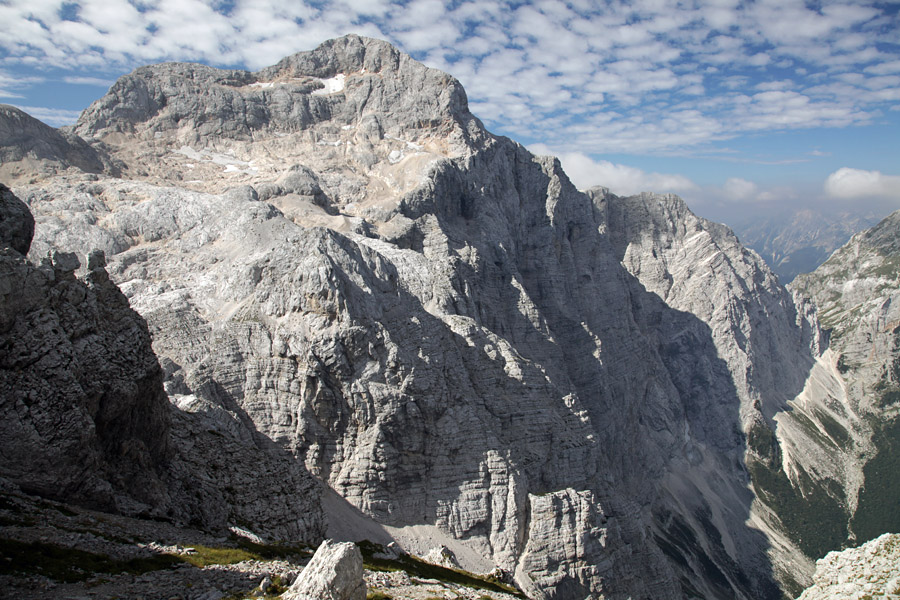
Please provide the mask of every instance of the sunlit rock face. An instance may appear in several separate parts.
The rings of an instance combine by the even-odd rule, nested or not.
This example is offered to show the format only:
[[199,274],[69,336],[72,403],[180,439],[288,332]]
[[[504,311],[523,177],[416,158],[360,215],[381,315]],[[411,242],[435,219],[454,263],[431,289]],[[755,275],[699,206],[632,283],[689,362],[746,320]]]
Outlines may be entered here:
[[900,534],[884,534],[856,548],[850,548],[843,551],[833,551],[817,562],[813,585],[804,591],[798,600],[827,600],[833,598],[866,598],[889,597],[900,594],[900,574],[897,569],[900,559]]
[[[310,473],[397,540],[412,539],[427,526],[451,545],[464,568],[500,567],[534,598],[635,597],[778,598],[781,585],[807,584],[813,569],[771,496],[760,492],[768,474],[792,488],[802,484],[786,457],[821,448],[827,458],[841,455],[810,434],[793,455],[779,423],[805,388],[826,346],[811,308],[786,292],[756,254],[746,251],[727,228],[698,218],[676,197],[650,194],[620,199],[600,189],[578,192],[553,158],[534,156],[513,141],[491,135],[469,111],[461,84],[377,41],[348,35],[256,73],[182,64],[150,65],[124,77],[84,113],[73,130],[117,169],[98,176],[68,172],[16,187],[36,215],[35,259],[58,247],[106,252],[109,274],[148,323],[172,405],[215,422],[232,443],[257,447],[262,469],[285,460],[301,471],[280,482],[278,498],[300,495],[318,508],[319,492],[307,479]],[[253,514],[265,514],[266,495],[226,497]],[[297,536],[321,526],[314,515],[295,524]],[[826,369],[816,381],[827,389],[838,375]],[[262,477],[256,490],[277,484]]]
[[818,307],[821,320],[830,332],[830,347],[826,366],[838,375],[841,386],[829,394],[818,394],[829,400],[837,397],[843,401],[820,408],[822,430],[834,444],[847,450],[841,457],[845,472],[849,473],[847,518],[844,529],[851,541],[862,542],[873,539],[883,533],[900,531],[900,515],[890,507],[895,500],[899,476],[896,466],[900,460],[900,311],[900,212],[895,212],[873,227],[854,236],[813,273],[799,276],[791,286],[798,295],[811,298]]

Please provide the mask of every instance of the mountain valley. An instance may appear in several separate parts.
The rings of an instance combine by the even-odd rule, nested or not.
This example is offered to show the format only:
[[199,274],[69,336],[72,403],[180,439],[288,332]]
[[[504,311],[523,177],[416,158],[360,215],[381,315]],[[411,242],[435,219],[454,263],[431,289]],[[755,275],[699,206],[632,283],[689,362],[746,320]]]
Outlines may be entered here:
[[[12,107],[0,107],[0,176],[3,182],[0,373],[4,419],[2,485],[9,505],[26,506],[22,493],[143,522],[153,518],[204,540],[314,546],[327,538],[396,546],[415,556],[445,547],[465,572],[493,575],[529,598],[794,598],[813,582],[816,558],[897,529],[900,383],[900,212],[853,238],[818,269],[784,287],[774,272],[727,227],[697,217],[678,196],[647,193],[625,198],[601,188],[577,191],[555,158],[533,155],[517,142],[490,134],[471,112],[460,83],[377,40],[347,35],[253,73],[182,63],[152,64],[123,77],[70,128],[55,130]],[[206,583],[183,597],[208,597]]]

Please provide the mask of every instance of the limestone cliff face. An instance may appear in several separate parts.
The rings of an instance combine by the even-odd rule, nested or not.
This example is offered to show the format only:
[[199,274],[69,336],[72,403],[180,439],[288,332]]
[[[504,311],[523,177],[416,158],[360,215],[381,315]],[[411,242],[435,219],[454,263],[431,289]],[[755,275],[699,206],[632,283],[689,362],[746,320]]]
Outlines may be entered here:
[[[146,323],[129,307],[126,299],[109,279],[100,254],[92,255],[87,274],[80,280],[72,273],[80,266],[76,255],[58,252],[36,267],[26,262],[20,251],[27,251],[32,236],[22,234],[34,226],[26,206],[2,187],[4,209],[1,222],[4,233],[19,229],[12,236],[3,235],[0,277],[0,409],[0,445],[3,458],[0,474],[30,492],[106,508],[131,511],[136,502],[148,507],[160,504],[165,492],[159,473],[170,455],[168,406],[162,388],[162,372],[151,349]],[[26,223],[23,227],[13,228],[15,222]]]
[[900,562],[900,534],[884,534],[856,548],[831,552],[825,557],[817,561],[814,585],[805,590],[798,600],[828,600],[834,598],[867,598],[890,597],[900,594],[900,576],[896,567]]
[[318,541],[324,533],[318,486],[287,454],[260,435],[240,412],[177,393],[170,404],[163,386],[164,373],[152,349],[146,321],[131,308],[127,299],[109,277],[102,252],[94,251],[84,260],[86,268],[76,277],[81,262],[76,254],[56,251],[33,265],[19,252],[28,251],[34,222],[27,207],[6,188],[0,185],[0,397],[0,476],[30,493],[120,513],[150,516],[219,529],[239,523],[270,539]]
[[[66,243],[84,252],[99,247],[109,256],[109,273],[147,322],[165,372],[165,388],[175,407],[211,418],[215,429],[302,469],[278,491],[319,498],[303,476],[307,470],[376,522],[396,528],[429,524],[514,576],[532,598],[636,597],[779,598],[776,578],[813,572],[769,503],[755,503],[747,456],[775,464],[774,425],[798,393],[824,346],[813,314],[784,291],[758,257],[742,248],[729,230],[694,217],[675,197],[617,198],[601,191],[578,193],[554,159],[534,156],[510,140],[494,137],[469,113],[460,83],[376,41],[349,35],[255,73],[176,64],[142,68],[125,77],[83,115],[74,131],[121,163],[125,178],[68,175],[21,191],[37,217],[33,257]],[[225,502],[257,504],[236,493]],[[315,515],[297,527],[315,529]]]
[[885,531],[896,531],[900,525],[900,518],[895,511],[886,508],[896,497],[897,478],[895,465],[900,455],[900,423],[897,418],[900,399],[900,232],[900,212],[895,212],[870,229],[856,235],[813,273],[800,276],[792,285],[797,294],[811,298],[818,307],[824,325],[830,329],[830,350],[827,366],[836,373],[841,383],[839,390],[844,403],[830,409],[822,431],[836,444],[855,449],[848,460],[848,469],[855,477],[854,495],[846,513],[848,536],[860,542],[871,539]]

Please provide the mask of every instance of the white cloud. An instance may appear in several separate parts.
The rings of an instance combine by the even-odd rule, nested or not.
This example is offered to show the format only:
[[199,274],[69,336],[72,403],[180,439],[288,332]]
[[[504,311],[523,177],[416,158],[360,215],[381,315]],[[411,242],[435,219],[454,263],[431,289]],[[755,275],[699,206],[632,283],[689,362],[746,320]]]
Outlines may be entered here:
[[41,77],[24,77],[12,75],[0,69],[0,98],[22,98],[22,90],[33,84],[41,82],[45,79]]
[[759,192],[757,185],[755,183],[739,178],[729,178],[725,183],[723,187],[723,193],[726,200],[733,202],[750,200],[756,197]]
[[683,175],[673,174],[649,173],[637,168],[602,160],[595,160],[579,152],[575,152],[556,154],[543,144],[535,144],[528,147],[531,152],[541,155],[557,155],[563,168],[575,186],[581,190],[598,185],[606,187],[615,194],[623,196],[631,195],[646,191],[661,193],[693,191],[699,187]]
[[825,191],[828,196],[838,199],[852,199],[871,198],[900,200],[900,176],[883,174],[878,171],[870,171],[844,167],[829,175],[824,184]]
[[77,85],[89,85],[103,87],[109,87],[115,83],[113,80],[94,77],[78,76],[67,76],[63,79],[65,83]]
[[81,111],[50,108],[44,107],[14,105],[18,108],[29,114],[31,116],[42,121],[47,124],[56,127],[74,124],[80,115]]
[[[225,3],[202,0],[80,0],[6,0],[0,3],[0,54],[5,65],[71,68],[70,83],[83,84],[99,73],[121,73],[141,64],[163,60],[193,60],[258,69],[294,52],[310,49],[326,39],[353,32],[387,39],[461,79],[473,104],[491,128],[519,132],[556,148],[565,143],[587,155],[622,150],[667,152],[707,144],[746,132],[868,123],[893,108],[900,97],[900,55],[895,46],[900,16],[872,0],[826,4],[813,11],[803,0],[760,0],[750,3],[728,0],[605,2],[542,0],[524,4],[498,0],[464,0],[454,5],[436,0],[337,0],[313,3],[288,0],[237,0]],[[0,95],[20,97],[30,84],[5,81],[0,72]],[[616,114],[616,124],[597,116]],[[784,80],[784,69],[790,68],[792,80]]]

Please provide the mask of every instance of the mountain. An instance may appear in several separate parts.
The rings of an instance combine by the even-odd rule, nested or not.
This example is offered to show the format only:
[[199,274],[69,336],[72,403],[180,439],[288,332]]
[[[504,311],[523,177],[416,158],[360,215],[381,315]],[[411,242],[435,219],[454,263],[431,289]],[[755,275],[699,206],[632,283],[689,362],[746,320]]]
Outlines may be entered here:
[[287,535],[299,540],[318,541],[322,536],[322,516],[319,504],[308,500],[318,489],[308,474],[263,440],[235,414],[193,396],[170,403],[163,385],[164,373],[152,349],[147,322],[130,307],[127,299],[110,279],[102,251],[91,251],[83,270],[76,253],[53,251],[36,265],[25,261],[35,224],[28,209],[7,187],[0,186],[0,395],[0,411],[5,416],[0,427],[1,480],[30,493],[91,508],[218,529],[238,522],[250,525],[262,535]]
[[876,224],[879,219],[873,214],[861,214],[850,212],[835,212],[824,210],[801,209],[789,213],[744,219],[734,225],[735,231],[745,245],[759,253],[771,267],[784,285],[788,284],[799,274],[812,272],[830,256],[832,252],[846,243],[852,235]]
[[792,286],[800,293],[813,299],[818,307],[823,324],[830,329],[830,343],[836,368],[842,375],[849,406],[858,417],[858,428],[866,430],[871,438],[863,473],[863,482],[855,512],[850,525],[855,538],[861,541],[869,540],[886,531],[900,531],[900,519],[897,502],[900,480],[895,467],[900,457],[900,317],[900,211],[891,214],[875,226],[854,236],[813,273],[799,277]]
[[[468,570],[487,572],[499,566],[530,598],[779,598],[811,584],[814,560],[843,543],[871,448],[872,426],[860,425],[812,305],[781,286],[773,272],[726,227],[695,216],[678,196],[646,194],[621,199],[601,188],[577,192],[555,158],[535,156],[510,139],[494,136],[470,113],[463,87],[447,74],[427,68],[384,42],[348,35],[254,73],[178,63],[145,66],[122,78],[83,114],[64,142],[95,151],[101,171],[64,164],[66,145],[47,158],[23,149],[5,165],[14,189],[33,212],[36,232],[28,254],[35,264],[50,252],[105,253],[105,270],[147,325],[173,418],[169,437],[181,458],[160,471],[165,493],[215,508],[211,524],[247,527],[272,539],[365,538],[420,554],[444,544]],[[15,133],[34,124],[17,116],[3,125]],[[193,474],[199,492],[185,493]]]

